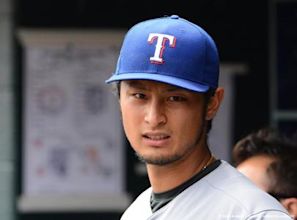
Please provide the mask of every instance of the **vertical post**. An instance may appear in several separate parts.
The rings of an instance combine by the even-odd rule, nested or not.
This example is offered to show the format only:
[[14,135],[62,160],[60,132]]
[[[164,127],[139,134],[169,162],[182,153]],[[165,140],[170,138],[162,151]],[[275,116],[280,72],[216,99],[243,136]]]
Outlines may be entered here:
[[13,134],[14,133],[13,122],[13,93],[12,66],[12,12],[11,1],[7,0],[0,0],[0,71],[0,177],[0,219],[12,220],[14,216],[14,192],[13,185],[14,169]]

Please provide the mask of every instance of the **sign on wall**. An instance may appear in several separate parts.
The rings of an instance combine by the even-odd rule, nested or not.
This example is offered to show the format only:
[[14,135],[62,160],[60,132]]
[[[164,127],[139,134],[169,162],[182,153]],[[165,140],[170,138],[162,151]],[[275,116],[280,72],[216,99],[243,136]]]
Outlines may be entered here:
[[[109,87],[105,84],[105,80],[109,77],[114,69],[123,35],[119,33],[75,33],[35,32],[30,31],[21,33],[24,51],[24,77],[23,134],[23,172],[22,181],[23,193],[20,203],[20,210],[52,210],[61,209],[70,210],[78,208],[93,209],[123,209],[128,205],[128,200],[125,194],[125,154],[122,130],[117,102]],[[75,196],[76,203],[72,204]]]

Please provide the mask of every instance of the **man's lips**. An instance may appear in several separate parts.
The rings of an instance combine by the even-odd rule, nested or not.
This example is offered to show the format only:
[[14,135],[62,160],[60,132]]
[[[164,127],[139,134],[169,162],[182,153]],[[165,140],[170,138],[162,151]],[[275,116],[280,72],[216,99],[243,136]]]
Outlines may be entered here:
[[158,132],[159,133],[153,132],[155,133],[149,132],[145,133],[142,136],[147,144],[149,145],[158,146],[162,146],[167,143],[171,136],[166,133],[162,133]]
[[143,136],[145,138],[158,141],[159,140],[164,140],[169,138],[170,136],[168,134],[164,133],[144,133]]

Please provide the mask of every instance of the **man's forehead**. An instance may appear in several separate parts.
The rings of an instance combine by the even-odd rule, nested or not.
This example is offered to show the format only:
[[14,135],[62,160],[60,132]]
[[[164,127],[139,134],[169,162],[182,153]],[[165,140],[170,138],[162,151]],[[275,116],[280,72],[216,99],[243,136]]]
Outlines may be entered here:
[[183,90],[187,91],[186,89],[176,86],[163,82],[156,81],[152,80],[124,80],[120,82],[123,83],[131,87],[133,87],[143,89],[147,89],[152,86],[156,86],[161,87],[165,89],[170,91]]
[[268,167],[270,164],[276,160],[278,159],[274,157],[269,155],[263,154],[258,154],[260,155],[255,155],[247,159],[241,163],[241,166],[244,165],[248,164],[256,166]]

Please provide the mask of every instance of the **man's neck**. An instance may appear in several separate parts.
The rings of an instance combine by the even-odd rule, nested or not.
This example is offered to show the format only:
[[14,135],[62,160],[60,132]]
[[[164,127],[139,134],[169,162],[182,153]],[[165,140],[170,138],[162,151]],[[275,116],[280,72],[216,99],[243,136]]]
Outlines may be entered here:
[[178,186],[189,179],[200,171],[206,166],[215,160],[208,148],[206,148],[200,151],[197,151],[189,155],[186,159],[179,161],[174,162],[174,163],[162,166],[156,165],[147,164],[148,175],[154,193],[158,193],[165,192],[174,188]]

